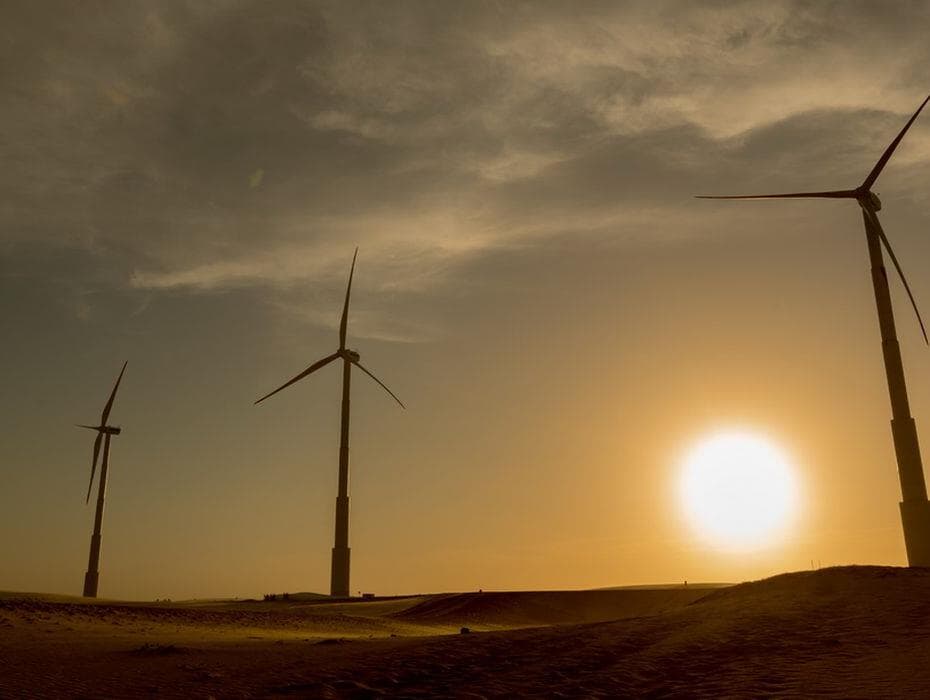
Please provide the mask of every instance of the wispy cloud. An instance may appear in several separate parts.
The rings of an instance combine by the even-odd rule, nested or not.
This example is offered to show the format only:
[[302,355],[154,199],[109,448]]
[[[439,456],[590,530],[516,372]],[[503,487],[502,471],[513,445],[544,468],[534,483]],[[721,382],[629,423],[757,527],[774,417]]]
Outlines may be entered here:
[[[18,10],[22,37],[1,57],[11,68],[0,80],[11,101],[0,118],[5,134],[0,235],[9,240],[43,241],[46,245],[90,245],[123,267],[132,288],[210,290],[248,286],[282,289],[314,280],[327,285],[352,246],[362,245],[374,284],[425,290],[485,251],[576,231],[634,241],[646,227],[655,241],[702,230],[677,208],[711,172],[723,186],[748,164],[764,162],[769,175],[794,170],[822,148],[833,154],[829,167],[869,161],[860,147],[888,136],[928,89],[920,82],[930,63],[919,18],[930,11],[919,3],[898,14],[867,3],[548,3],[500,5],[301,3],[285,2],[115,8],[106,23],[68,4],[57,13]],[[901,168],[930,159],[930,137],[915,132],[898,162]],[[64,26],[90,43],[61,38]]]

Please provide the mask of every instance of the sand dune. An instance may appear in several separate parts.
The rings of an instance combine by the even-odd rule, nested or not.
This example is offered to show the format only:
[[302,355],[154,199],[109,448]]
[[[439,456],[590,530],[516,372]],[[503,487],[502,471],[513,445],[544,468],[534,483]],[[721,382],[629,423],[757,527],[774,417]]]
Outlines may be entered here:
[[603,590],[536,592],[484,592],[432,596],[393,615],[397,619],[426,624],[464,625],[479,628],[512,628],[549,625],[559,625],[607,621],[658,613],[688,604],[706,595],[708,591],[700,588],[652,589],[626,589]]
[[[0,696],[221,697],[463,696],[578,695],[677,697],[759,696],[926,697],[930,677],[930,570],[849,567],[791,574],[719,590],[658,590],[459,594],[344,603],[263,603],[159,604],[91,603],[7,594],[0,599]],[[463,625],[498,631],[447,634]]]

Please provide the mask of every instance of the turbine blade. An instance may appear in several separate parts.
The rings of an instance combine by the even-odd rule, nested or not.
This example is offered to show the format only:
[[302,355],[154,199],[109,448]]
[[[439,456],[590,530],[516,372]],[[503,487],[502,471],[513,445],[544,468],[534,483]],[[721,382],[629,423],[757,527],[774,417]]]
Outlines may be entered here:
[[337,358],[341,355],[337,352],[313,364],[305,370],[278,388],[262,397],[254,402],[255,405],[286,388]]
[[869,190],[877,179],[898,145],[919,114],[930,99],[930,96],[928,96],[894,139],[884,152],[865,180],[862,185],[862,189]]
[[734,195],[720,196],[698,195],[694,198],[705,199],[767,199],[790,198],[855,198],[857,193],[853,190],[840,190],[838,191],[806,192],[794,193],[751,195]]
[[122,377],[128,363],[128,361],[125,361],[123,366],[111,393],[106,405],[103,410],[101,418],[101,426],[105,426],[110,412]]
[[927,332],[915,300],[900,264],[874,212],[867,209],[863,208],[863,215],[866,222],[866,226],[872,225],[874,231],[878,234],[883,245],[887,251],[902,282],[910,301],[920,326],[925,343],[930,345],[930,340],[928,340]]
[[350,296],[352,281],[354,273],[354,269],[357,257],[358,249],[356,246],[350,271],[342,316],[340,326],[340,350],[346,349],[345,348],[347,329],[347,318]]
[[93,457],[91,474],[85,503],[89,503],[89,499],[91,492],[97,464],[103,433],[99,431],[94,443]]
[[96,431],[99,431],[100,427],[101,426],[93,426],[81,424],[75,424],[77,428],[78,427],[84,428]]
[[363,366],[358,361],[354,361],[352,362],[382,387],[402,408],[406,408],[404,404],[400,400],[386,385],[371,372]]

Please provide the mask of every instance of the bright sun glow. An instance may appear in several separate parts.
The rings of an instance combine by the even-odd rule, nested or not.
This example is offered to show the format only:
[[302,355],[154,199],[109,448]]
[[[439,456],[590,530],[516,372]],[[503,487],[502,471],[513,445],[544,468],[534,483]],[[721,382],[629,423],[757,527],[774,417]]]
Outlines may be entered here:
[[793,469],[788,459],[769,441],[756,435],[740,432],[726,432],[705,439],[692,449],[684,461],[680,481],[680,496],[689,523],[705,538],[715,545],[726,549],[749,550],[771,543],[783,533],[795,512],[797,504],[797,491]]

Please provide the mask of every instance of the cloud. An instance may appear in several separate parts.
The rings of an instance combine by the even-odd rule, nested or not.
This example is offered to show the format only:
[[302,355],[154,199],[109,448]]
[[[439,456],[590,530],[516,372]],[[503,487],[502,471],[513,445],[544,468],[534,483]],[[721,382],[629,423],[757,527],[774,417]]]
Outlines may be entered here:
[[[5,196],[0,212],[3,239],[91,249],[123,271],[124,286],[153,290],[209,290],[253,286],[283,294],[294,285],[330,284],[354,245],[361,245],[376,287],[403,285],[420,290],[442,283],[477,256],[551,236],[579,234],[637,241],[649,229],[653,240],[699,234],[704,228],[681,208],[694,191],[771,184],[770,180],[821,182],[864,171],[927,88],[919,83],[930,64],[921,29],[930,10],[918,2],[888,13],[870,3],[526,3],[498,4],[280,2],[167,3],[155,6],[64,4],[55,12],[23,5],[11,12],[22,31],[2,49],[0,87],[12,98],[2,116]],[[912,167],[930,158],[930,136],[915,130],[895,167]]]

